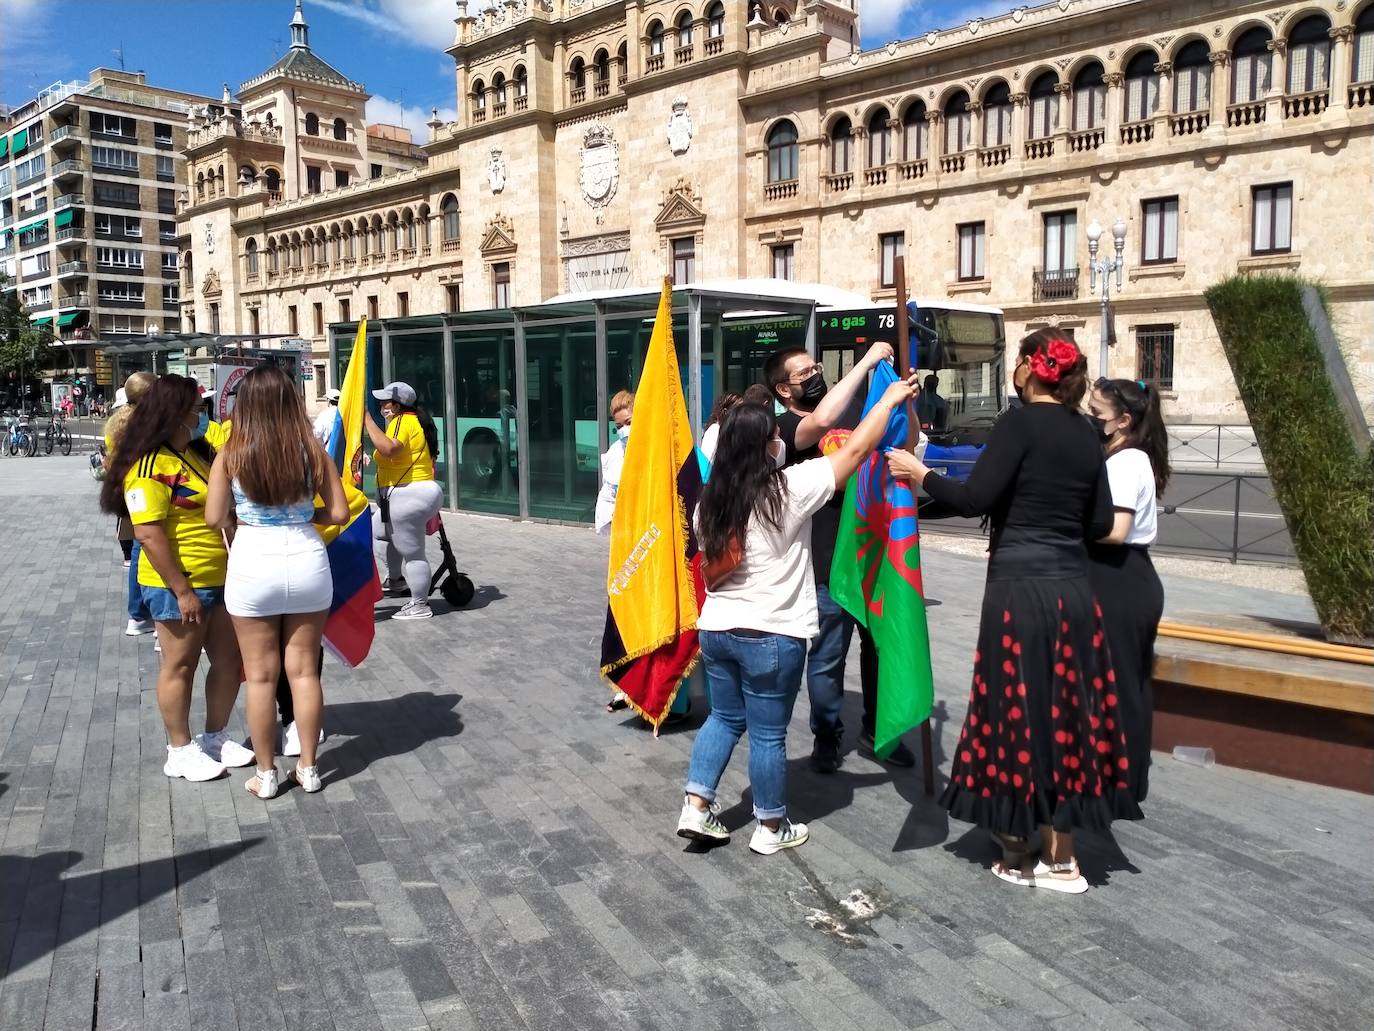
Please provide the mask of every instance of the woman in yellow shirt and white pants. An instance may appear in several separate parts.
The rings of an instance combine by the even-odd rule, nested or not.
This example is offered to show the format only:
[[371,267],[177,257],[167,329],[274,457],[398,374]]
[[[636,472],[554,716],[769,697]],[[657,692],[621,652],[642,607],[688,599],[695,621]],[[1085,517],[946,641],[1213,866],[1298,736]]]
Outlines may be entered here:
[[410,385],[395,381],[372,393],[379,400],[386,427],[384,431],[368,413],[365,420],[366,431],[374,446],[379,503],[373,514],[373,536],[387,542],[386,555],[388,575],[382,587],[394,592],[409,590],[412,599],[392,616],[395,620],[429,619],[433,614],[427,601],[433,574],[425,553],[426,524],[438,513],[442,503],[442,491],[435,479],[434,460],[438,452],[437,431],[431,418],[418,406],[416,393]]

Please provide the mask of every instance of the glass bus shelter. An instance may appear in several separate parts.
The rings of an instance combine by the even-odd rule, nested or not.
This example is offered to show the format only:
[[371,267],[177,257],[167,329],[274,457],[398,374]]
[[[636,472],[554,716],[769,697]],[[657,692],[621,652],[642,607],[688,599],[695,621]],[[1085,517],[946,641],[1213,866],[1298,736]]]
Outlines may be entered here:
[[[599,460],[614,432],[607,412],[610,396],[622,389],[633,389],[640,377],[659,301],[657,289],[634,289],[595,294],[567,295],[533,306],[368,321],[368,389],[396,380],[410,384],[440,429],[441,453],[437,471],[447,507],[539,520],[591,523],[598,486]],[[868,301],[831,288],[778,281],[739,281],[686,286],[672,293],[673,337],[693,432],[698,437],[718,393],[757,382],[765,358],[780,346],[801,346],[814,353],[814,311],[819,306]],[[359,323],[331,325],[330,348],[336,383],[341,383]]]

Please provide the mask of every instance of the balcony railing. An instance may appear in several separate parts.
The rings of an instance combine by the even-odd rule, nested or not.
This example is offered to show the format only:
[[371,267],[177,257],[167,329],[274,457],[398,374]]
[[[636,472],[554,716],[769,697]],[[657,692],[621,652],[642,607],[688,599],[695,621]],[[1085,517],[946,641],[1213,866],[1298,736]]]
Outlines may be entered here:
[[965,153],[956,153],[942,156],[940,160],[940,168],[942,173],[949,174],[957,174],[964,171],[967,163]]
[[867,185],[872,186],[877,186],[885,184],[888,180],[888,170],[886,166],[880,166],[865,170],[864,180]]
[[610,80],[596,81],[593,86],[593,90],[595,98],[603,98],[608,96],[610,91]]
[[1037,268],[1033,270],[1032,294],[1034,302],[1066,300],[1076,299],[1079,294],[1079,270],[1075,268],[1045,270]]
[[1374,82],[1361,82],[1352,84],[1349,88],[1348,102],[1349,108],[1355,108],[1369,106],[1374,106]]
[[1315,117],[1325,111],[1329,103],[1329,90],[1324,89],[1302,93],[1284,96],[1283,103],[1284,118],[1289,119],[1297,119]]
[[645,69],[647,73],[657,72],[663,69],[665,61],[665,54],[651,54],[646,58]]
[[506,115],[507,111],[507,104],[503,102],[497,102],[493,104],[492,111],[493,117],[496,118]]
[[67,159],[53,166],[52,175],[56,179],[71,175],[80,175],[84,173],[84,169],[81,162],[76,159]]
[[572,88],[570,94],[570,104],[579,104],[585,102],[587,92],[585,86]]
[[80,260],[74,260],[59,264],[57,268],[57,274],[59,278],[76,275],[86,275],[89,270],[87,262]]
[[724,43],[724,37],[713,37],[706,40],[704,44],[704,52],[706,56],[715,56],[723,53]]
[[1,231],[10,227],[14,224],[15,220],[14,216],[10,215],[6,215],[0,218],[0,231]]
[[40,181],[44,178],[47,173],[46,170],[41,170],[23,177],[17,178],[15,184],[15,188],[22,188],[32,183]]
[[22,306],[23,311],[28,314],[49,310],[52,306],[51,298],[46,298],[24,302]]
[[50,145],[54,146],[66,142],[79,142],[81,138],[81,127],[77,125],[63,125],[54,129],[49,138]]
[[84,242],[84,227],[76,226],[66,226],[57,230],[56,235],[56,242],[60,245],[66,243],[79,243]]
[[55,210],[70,206],[84,206],[84,195],[75,193],[67,193],[59,196],[54,202],[53,206]]
[[797,196],[799,191],[799,182],[794,179],[785,181],[770,183],[765,186],[765,198],[769,201],[793,198]]
[[484,123],[486,119],[486,112],[485,108],[478,108],[473,111],[473,122],[476,124]]
[[1210,113],[1206,111],[1194,111],[1174,114],[1169,117],[1170,132],[1172,136],[1181,136],[1194,135],[1206,130],[1210,123]]
[[1153,139],[1154,133],[1154,124],[1152,120],[1142,120],[1123,124],[1120,129],[1120,140],[1123,145],[1133,145],[1147,143]]
[[1054,153],[1054,142],[1052,138],[1045,137],[1029,140],[1025,145],[1025,159],[1032,161],[1050,159]]
[[827,175],[826,179],[828,191],[832,193],[843,192],[848,190],[853,186],[854,175],[851,171],[850,172],[836,173]]
[[900,178],[904,181],[910,181],[924,178],[928,169],[928,161],[923,158],[901,162],[898,167]]
[[1105,130],[1101,128],[1091,128],[1086,130],[1070,133],[1068,137],[1068,150],[1073,153],[1088,153],[1099,149],[1105,141]]
[[44,247],[48,246],[50,242],[50,236],[45,232],[41,234],[28,234],[20,236],[19,245],[20,252],[34,249],[38,247]]
[[1230,105],[1227,109],[1227,127],[1232,128],[1238,128],[1246,126],[1262,124],[1265,120],[1266,106],[1265,101],[1259,101]]
[[440,249],[440,253],[456,253],[460,248],[461,240],[457,238],[442,241]]
[[978,160],[980,167],[993,168],[1004,165],[1010,160],[1011,145],[998,145],[1000,146],[985,147],[978,152]]
[[48,198],[44,195],[33,199],[31,207],[25,210],[21,210],[16,214],[20,221],[26,220],[33,216],[45,213],[49,207]]
[[89,293],[79,293],[73,295],[63,296],[58,299],[58,310],[68,310],[78,308],[88,308],[91,306]]
[[528,106],[528,96],[516,96],[513,103],[514,110],[518,112],[527,110]]
[[694,46],[690,44],[675,49],[675,65],[681,65],[691,63],[694,58]]

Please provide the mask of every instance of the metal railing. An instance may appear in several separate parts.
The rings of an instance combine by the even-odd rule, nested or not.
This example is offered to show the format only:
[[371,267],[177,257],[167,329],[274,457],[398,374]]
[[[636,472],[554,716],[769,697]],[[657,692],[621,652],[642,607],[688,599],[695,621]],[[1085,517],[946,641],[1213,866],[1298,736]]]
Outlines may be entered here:
[[1198,425],[1171,424],[1168,428],[1170,462],[1176,466],[1210,466],[1216,468],[1243,466],[1256,469],[1264,468],[1263,458],[1250,425]]
[[1038,302],[1054,300],[1066,300],[1077,299],[1079,292],[1079,270],[1075,268],[1047,269],[1033,269],[1032,280],[1033,301]]

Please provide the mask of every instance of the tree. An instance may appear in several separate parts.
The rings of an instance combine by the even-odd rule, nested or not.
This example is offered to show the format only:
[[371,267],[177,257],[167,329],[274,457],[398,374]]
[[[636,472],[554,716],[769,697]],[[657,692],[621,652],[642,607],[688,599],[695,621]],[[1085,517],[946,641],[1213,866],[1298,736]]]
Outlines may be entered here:
[[38,370],[50,366],[53,358],[50,345],[52,338],[51,331],[33,327],[23,309],[17,292],[5,292],[10,280],[0,272],[0,376],[8,387],[11,383],[16,391],[22,380],[33,380]]

